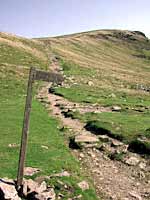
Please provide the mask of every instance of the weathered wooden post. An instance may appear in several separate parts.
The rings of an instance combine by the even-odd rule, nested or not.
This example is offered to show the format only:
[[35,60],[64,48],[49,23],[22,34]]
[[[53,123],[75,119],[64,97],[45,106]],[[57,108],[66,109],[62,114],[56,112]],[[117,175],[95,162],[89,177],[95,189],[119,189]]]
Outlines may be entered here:
[[22,132],[21,143],[20,151],[18,168],[17,181],[17,187],[19,190],[22,185],[24,173],[24,168],[26,155],[27,145],[28,136],[29,124],[31,107],[32,99],[32,87],[34,80],[40,80],[48,82],[54,82],[58,84],[60,84],[63,80],[63,79],[62,75],[55,73],[49,73],[44,71],[36,70],[35,68],[31,67],[30,70],[28,84],[27,92],[25,109],[24,116]]
[[24,165],[26,154],[26,150],[28,134],[29,123],[31,107],[32,97],[32,84],[34,80],[35,72],[36,74],[35,68],[32,68],[31,66],[30,70],[28,84],[26,100],[25,110],[24,114],[24,118],[22,132],[21,144],[19,160],[18,170],[17,181],[17,185],[18,187],[22,185],[23,176],[24,172]]

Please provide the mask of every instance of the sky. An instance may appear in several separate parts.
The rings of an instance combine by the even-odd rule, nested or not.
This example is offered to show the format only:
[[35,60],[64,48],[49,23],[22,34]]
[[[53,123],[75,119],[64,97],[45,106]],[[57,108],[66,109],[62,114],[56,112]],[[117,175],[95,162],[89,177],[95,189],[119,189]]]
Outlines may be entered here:
[[113,29],[134,30],[143,31],[150,39],[150,0],[0,0],[0,31],[5,32],[9,32],[18,35],[30,38],[37,37],[41,37],[63,35],[72,33],[103,29]]

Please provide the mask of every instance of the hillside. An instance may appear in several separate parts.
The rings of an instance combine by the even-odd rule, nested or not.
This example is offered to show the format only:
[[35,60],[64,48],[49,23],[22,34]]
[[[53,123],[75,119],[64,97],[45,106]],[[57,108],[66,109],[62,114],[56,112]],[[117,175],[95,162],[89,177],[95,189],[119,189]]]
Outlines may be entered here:
[[[50,64],[49,55],[45,47],[41,42],[20,37],[5,33],[0,33],[0,106],[1,110],[0,119],[0,177],[2,178],[6,177],[16,179],[18,164],[19,151],[25,102],[27,84],[29,69],[32,66],[44,70],[48,70]],[[44,106],[35,98],[41,83],[35,82],[34,85],[30,126],[29,136],[27,157],[25,165],[27,167],[35,167],[40,169],[39,175],[34,175],[30,178],[35,179],[38,176],[48,176],[66,171],[72,175],[68,177],[55,177],[49,180],[48,184],[55,189],[56,194],[58,197],[60,192],[66,198],[72,197],[80,195],[85,199],[96,200],[97,198],[91,182],[90,189],[86,192],[82,191],[77,184],[85,179],[85,176],[80,168],[79,162],[77,160],[72,154],[69,148],[66,144],[66,140],[64,133],[61,129],[62,126],[57,119],[52,116],[50,111],[47,111]],[[3,199],[3,195],[0,188],[0,199]],[[29,178],[27,175],[26,178]]]
[[[150,83],[149,77],[150,73],[150,43],[148,39],[145,35],[139,32],[121,31],[113,31],[105,30],[103,31],[96,31],[72,35],[53,38],[49,38],[41,39],[46,45],[50,47],[55,54],[55,52],[67,62],[70,64],[76,64],[77,70],[73,72],[69,72],[74,68],[68,69],[68,73],[75,73],[74,74],[77,82],[79,81],[83,86],[86,82],[92,79],[92,81],[97,90],[102,88],[108,91],[116,89],[119,92],[137,93],[136,89],[138,85],[142,85],[146,88]],[[77,73],[80,70],[83,76],[80,78],[81,74]]]
[[[57,70],[64,74],[65,82],[60,86],[53,86],[49,91],[54,94],[43,94],[41,88],[41,83],[34,83],[34,94],[42,94],[41,102],[46,104],[47,111],[42,104],[37,100],[35,95],[33,99],[33,106],[31,118],[31,127],[29,141],[29,147],[26,164],[29,166],[38,167],[42,169],[41,175],[46,175],[63,170],[69,171],[72,175],[69,179],[65,177],[61,179],[68,186],[69,190],[63,189],[57,178],[50,180],[50,184],[56,189],[58,194],[60,188],[66,199],[75,196],[82,194],[82,200],[96,200],[95,192],[91,184],[91,189],[86,192],[80,190],[76,183],[83,180],[87,176],[89,179],[89,174],[85,174],[81,168],[85,168],[90,171],[91,176],[94,180],[97,194],[100,196],[106,195],[106,199],[112,195],[113,191],[108,195],[106,186],[113,187],[107,181],[107,174],[112,177],[110,166],[116,167],[121,166],[122,171],[114,176],[110,182],[115,183],[117,179],[125,181],[119,184],[125,186],[124,191],[120,190],[122,186],[114,185],[114,190],[116,194],[125,196],[128,189],[134,188],[134,184],[125,180],[127,175],[129,181],[135,166],[131,167],[124,164],[125,160],[132,155],[136,157],[147,166],[149,162],[150,142],[150,44],[150,40],[142,33],[138,31],[104,30],[93,31],[75,34],[65,36],[30,39],[25,38],[6,33],[0,33],[0,105],[1,109],[0,122],[0,131],[2,140],[0,140],[0,160],[0,177],[6,177],[14,178],[16,174],[22,123],[27,82],[29,68],[32,66],[45,70]],[[83,132],[91,132],[95,136],[100,138],[102,133],[109,141],[102,151],[99,146],[94,150],[83,149],[72,143],[76,134]],[[143,196],[142,189],[148,187],[149,171],[142,171],[144,178],[142,180],[134,177],[135,181],[140,182],[139,191]],[[121,150],[111,146],[110,140],[114,142],[121,142],[122,146],[128,148],[125,153]],[[99,171],[103,170],[105,177],[102,177],[101,182],[92,170]],[[72,153],[80,158],[80,153],[84,153],[80,159],[84,159],[82,167]],[[99,168],[94,166],[96,159],[99,163]],[[136,169],[137,174],[141,172],[137,164]],[[101,192],[101,185],[106,182],[103,189]],[[80,149],[70,150],[72,146]],[[43,146],[48,147],[48,150],[41,148]],[[67,128],[70,123],[71,129]],[[103,153],[107,158],[103,158]],[[114,152],[110,151],[113,147]]]
[[[123,138],[128,141],[129,140],[134,139],[135,135],[138,135],[145,131],[149,126],[149,113],[150,105],[149,101],[150,79],[150,41],[143,33],[136,31],[132,32],[130,31],[108,30],[103,30],[99,31],[95,31],[53,38],[38,39],[45,44],[49,50],[56,54],[62,68],[67,77],[65,85],[60,88],[55,88],[55,93],[60,95],[74,102],[86,103],[93,104],[97,103],[99,105],[108,107],[111,106],[121,106],[122,112],[116,113],[99,113],[95,114],[89,113],[81,116],[78,111],[72,114],[86,122],[92,120],[98,119],[102,122],[108,122],[111,129],[119,134],[123,134]],[[119,124],[119,130],[116,130]],[[111,123],[115,123],[112,127]]]

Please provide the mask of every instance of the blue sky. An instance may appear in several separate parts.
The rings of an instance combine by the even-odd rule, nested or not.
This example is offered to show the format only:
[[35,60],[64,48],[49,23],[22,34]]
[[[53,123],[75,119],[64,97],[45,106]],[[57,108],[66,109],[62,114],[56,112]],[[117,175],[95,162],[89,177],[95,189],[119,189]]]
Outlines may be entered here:
[[121,29],[136,30],[143,31],[150,39],[150,0],[0,0],[0,31],[9,32],[19,35],[27,37],[32,37],[53,36],[66,34],[85,31],[91,30],[102,29]]

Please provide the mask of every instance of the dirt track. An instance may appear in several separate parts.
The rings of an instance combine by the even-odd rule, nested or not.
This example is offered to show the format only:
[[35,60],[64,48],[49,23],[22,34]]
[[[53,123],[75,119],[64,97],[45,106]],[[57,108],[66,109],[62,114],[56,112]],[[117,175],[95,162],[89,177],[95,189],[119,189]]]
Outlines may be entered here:
[[[107,155],[105,151],[101,151],[93,147],[94,148],[83,148],[82,152],[78,150],[73,150],[74,155],[81,161],[82,168],[84,168],[90,175],[93,180],[98,196],[103,197],[102,199],[107,200],[146,200],[150,199],[150,168],[149,166],[150,162],[146,163],[148,167],[143,169],[138,166],[129,166],[119,161],[111,160]],[[43,102],[43,98],[47,109],[50,110],[54,117],[59,118],[63,126],[70,128],[71,132],[75,134],[83,134],[81,135],[87,134],[91,135],[92,133],[84,129],[85,124],[76,119],[66,118],[62,113],[62,111],[58,105],[63,105],[63,107],[67,109],[71,109],[77,107],[80,112],[83,113],[90,110],[89,108],[85,108],[81,105],[70,102],[62,97],[47,92],[50,86],[51,85],[47,85],[39,91],[38,98]],[[56,60],[52,61],[52,65],[50,66],[50,70],[54,70],[59,71],[59,65]],[[104,108],[96,108],[91,106],[92,112],[94,108],[97,112],[111,112],[111,108],[102,109]],[[146,161],[138,155],[129,153],[130,156],[136,156],[142,163]]]
[[[103,199],[107,200],[111,199],[118,200],[143,200],[150,199],[150,182],[147,178],[147,172],[137,167],[133,166],[129,166],[121,162],[117,161],[113,161],[109,159],[105,152],[97,150],[96,148],[85,148],[81,151],[73,150],[74,154],[78,157],[82,164],[82,167],[89,171],[93,180],[98,195],[103,196]],[[78,120],[64,117],[58,104],[62,104],[68,106],[72,103],[63,98],[53,94],[48,94],[48,87],[44,87],[37,96],[43,100],[43,98],[46,99],[46,105],[47,109],[52,111],[52,115],[60,119],[63,125],[68,127],[76,134],[92,134],[84,129],[84,124]]]

